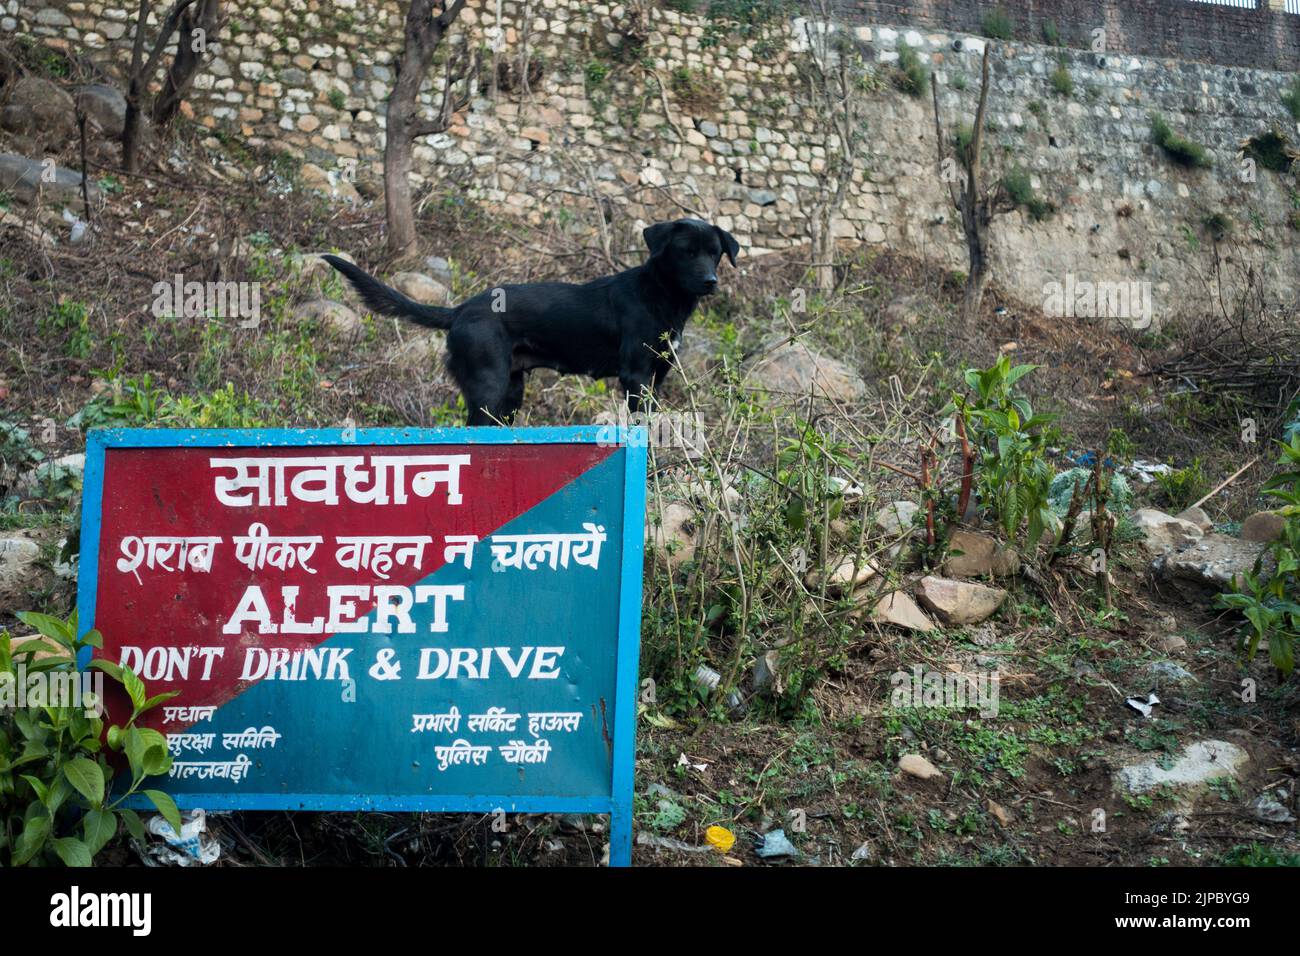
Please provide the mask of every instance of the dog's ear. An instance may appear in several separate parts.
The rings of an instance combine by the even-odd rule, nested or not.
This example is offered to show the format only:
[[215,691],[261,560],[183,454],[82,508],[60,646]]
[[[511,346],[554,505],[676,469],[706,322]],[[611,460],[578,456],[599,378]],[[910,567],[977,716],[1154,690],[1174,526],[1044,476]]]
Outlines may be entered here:
[[643,237],[652,256],[657,255],[666,247],[677,224],[673,222],[661,222],[650,226],[643,230]]
[[736,256],[740,250],[739,244],[735,238],[728,232],[719,227],[714,226],[723,247],[724,252],[732,265],[736,266]]

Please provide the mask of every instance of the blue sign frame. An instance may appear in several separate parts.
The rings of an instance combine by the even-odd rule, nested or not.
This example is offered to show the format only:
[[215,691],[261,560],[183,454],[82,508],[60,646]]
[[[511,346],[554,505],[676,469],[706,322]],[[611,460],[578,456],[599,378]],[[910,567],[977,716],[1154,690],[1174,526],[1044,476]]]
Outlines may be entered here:
[[[645,428],[607,425],[530,428],[486,427],[466,428],[250,429],[91,429],[87,437],[78,590],[81,634],[94,628],[106,453],[110,448],[245,447],[434,444],[613,444],[625,449],[623,524],[613,727],[612,787],[610,796],[561,797],[496,795],[430,796],[283,794],[175,795],[180,809],[236,810],[377,810],[407,812],[534,813],[608,814],[610,818],[610,866],[629,866],[631,861],[635,752],[648,442]],[[150,805],[144,798],[133,798],[129,805],[142,808]],[[87,649],[78,663],[84,668],[92,655]]]

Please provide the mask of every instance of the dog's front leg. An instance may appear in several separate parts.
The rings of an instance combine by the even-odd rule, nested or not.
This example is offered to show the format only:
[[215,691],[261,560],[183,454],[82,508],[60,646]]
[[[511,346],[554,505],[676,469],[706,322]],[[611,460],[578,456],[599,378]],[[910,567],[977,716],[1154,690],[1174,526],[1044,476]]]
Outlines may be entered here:
[[648,368],[644,370],[626,371],[620,374],[620,382],[625,391],[627,406],[630,413],[635,414],[641,410],[643,401],[653,393],[652,374]]

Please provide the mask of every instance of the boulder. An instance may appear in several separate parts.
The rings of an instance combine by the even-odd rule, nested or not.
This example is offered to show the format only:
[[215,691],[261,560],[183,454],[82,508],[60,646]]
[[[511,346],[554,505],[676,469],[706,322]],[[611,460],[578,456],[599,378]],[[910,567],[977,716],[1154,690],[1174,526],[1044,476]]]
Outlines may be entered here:
[[1207,533],[1213,530],[1214,523],[1203,509],[1199,507],[1191,507],[1181,512],[1175,516],[1178,520],[1186,521],[1197,526],[1203,533]]
[[21,497],[28,498],[43,495],[51,481],[63,479],[78,487],[84,476],[85,464],[85,453],[74,453],[43,462],[22,476],[16,484],[15,491]]
[[1240,530],[1240,536],[1242,540],[1251,542],[1268,543],[1280,539],[1283,535],[1286,522],[1286,518],[1277,511],[1260,511],[1248,517],[1242,524]]
[[[295,253],[288,258],[290,262],[303,278],[327,278],[338,273],[322,257],[324,253]],[[355,265],[355,260],[350,254],[339,252],[329,253]]]
[[943,565],[944,574],[952,577],[965,578],[986,576],[1003,577],[1015,575],[1020,570],[1020,560],[1017,553],[989,535],[958,528],[950,537],[948,544],[949,554]]
[[927,632],[934,629],[934,623],[905,592],[895,591],[884,596],[875,605],[872,611],[872,618],[878,623],[892,625],[921,632]]
[[898,769],[905,774],[924,781],[939,779],[945,775],[923,756],[916,754],[906,754],[899,759]]
[[935,612],[944,623],[952,625],[976,624],[982,622],[996,612],[1007,597],[1007,592],[1003,589],[968,581],[960,581],[934,576],[925,576],[918,584],[917,595],[923,605]]
[[428,256],[423,261],[427,274],[449,288],[453,280],[453,275],[451,265],[447,259],[439,256]]
[[[0,192],[10,193],[19,203],[31,205],[39,199],[56,204],[81,203],[82,175],[62,167],[54,167],[52,177],[43,176],[46,166],[41,162],[11,153],[0,154]],[[87,184],[87,193],[92,204],[100,202],[100,190],[93,181]]]
[[75,93],[75,102],[77,109],[86,114],[89,120],[88,131],[93,127],[104,137],[110,140],[120,140],[124,132],[127,103],[123,94],[115,88],[104,84],[90,84],[78,88]]
[[[853,589],[867,582],[878,573],[878,569],[870,560],[845,557],[831,563],[826,582],[828,589],[840,592]],[[822,571],[811,571],[805,578],[806,585],[811,589],[816,590],[821,586]]]
[[1236,777],[1240,768],[1249,761],[1249,755],[1240,747],[1230,742],[1218,740],[1206,740],[1192,743],[1171,764],[1166,756],[1143,761],[1120,768],[1116,776],[1116,785],[1130,794],[1141,794],[1165,786],[1194,789],[1200,788],[1212,780],[1224,777]]
[[451,293],[443,284],[421,273],[409,272],[402,272],[392,276],[391,285],[408,297],[421,304],[445,306],[451,304]]
[[867,394],[867,384],[857,372],[844,363],[816,352],[801,341],[785,343],[764,354],[747,369],[745,380],[750,386],[773,392],[786,393],[796,399],[810,394],[837,402],[855,403]]
[[[1238,574],[1252,570],[1256,561],[1267,547],[1262,543],[1245,541],[1212,532],[1184,548],[1165,555],[1157,567],[1163,576],[1175,582],[1184,581],[1219,591],[1228,589]],[[1261,569],[1268,574],[1274,565],[1270,555],[1266,555]]]
[[27,588],[33,583],[33,577],[38,571],[37,563],[40,557],[39,544],[18,532],[0,535],[0,606],[10,609],[20,606],[26,595]]
[[294,309],[293,315],[295,319],[302,321],[313,321],[342,335],[351,335],[363,329],[364,323],[360,316],[348,306],[325,299],[318,299],[302,303]]
[[1155,509],[1139,509],[1130,516],[1130,521],[1142,535],[1140,543],[1145,550],[1153,556],[1169,553],[1201,539],[1204,533],[1200,527],[1192,522],[1174,517]]
[[675,571],[694,557],[696,551],[697,517],[693,509],[682,502],[668,502],[660,513],[658,521],[651,520],[646,523],[646,544],[667,563],[670,570]]
[[6,104],[0,111],[0,128],[19,135],[33,138],[42,150],[60,148],[70,141],[77,129],[75,103],[72,96],[50,81],[34,76],[26,76],[13,84]]
[[914,501],[900,500],[888,504],[876,513],[874,520],[875,525],[884,532],[892,537],[896,537],[911,527],[915,516],[920,509],[920,505]]

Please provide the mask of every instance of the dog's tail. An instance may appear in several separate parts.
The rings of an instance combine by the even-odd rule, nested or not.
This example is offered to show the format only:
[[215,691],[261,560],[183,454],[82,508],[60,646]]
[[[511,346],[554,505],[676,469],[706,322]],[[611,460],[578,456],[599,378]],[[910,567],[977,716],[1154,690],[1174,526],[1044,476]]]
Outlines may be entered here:
[[323,259],[347,278],[368,308],[379,314],[404,317],[426,327],[445,330],[451,327],[454,310],[449,308],[421,304],[376,279],[352,263],[333,255],[322,255]]

